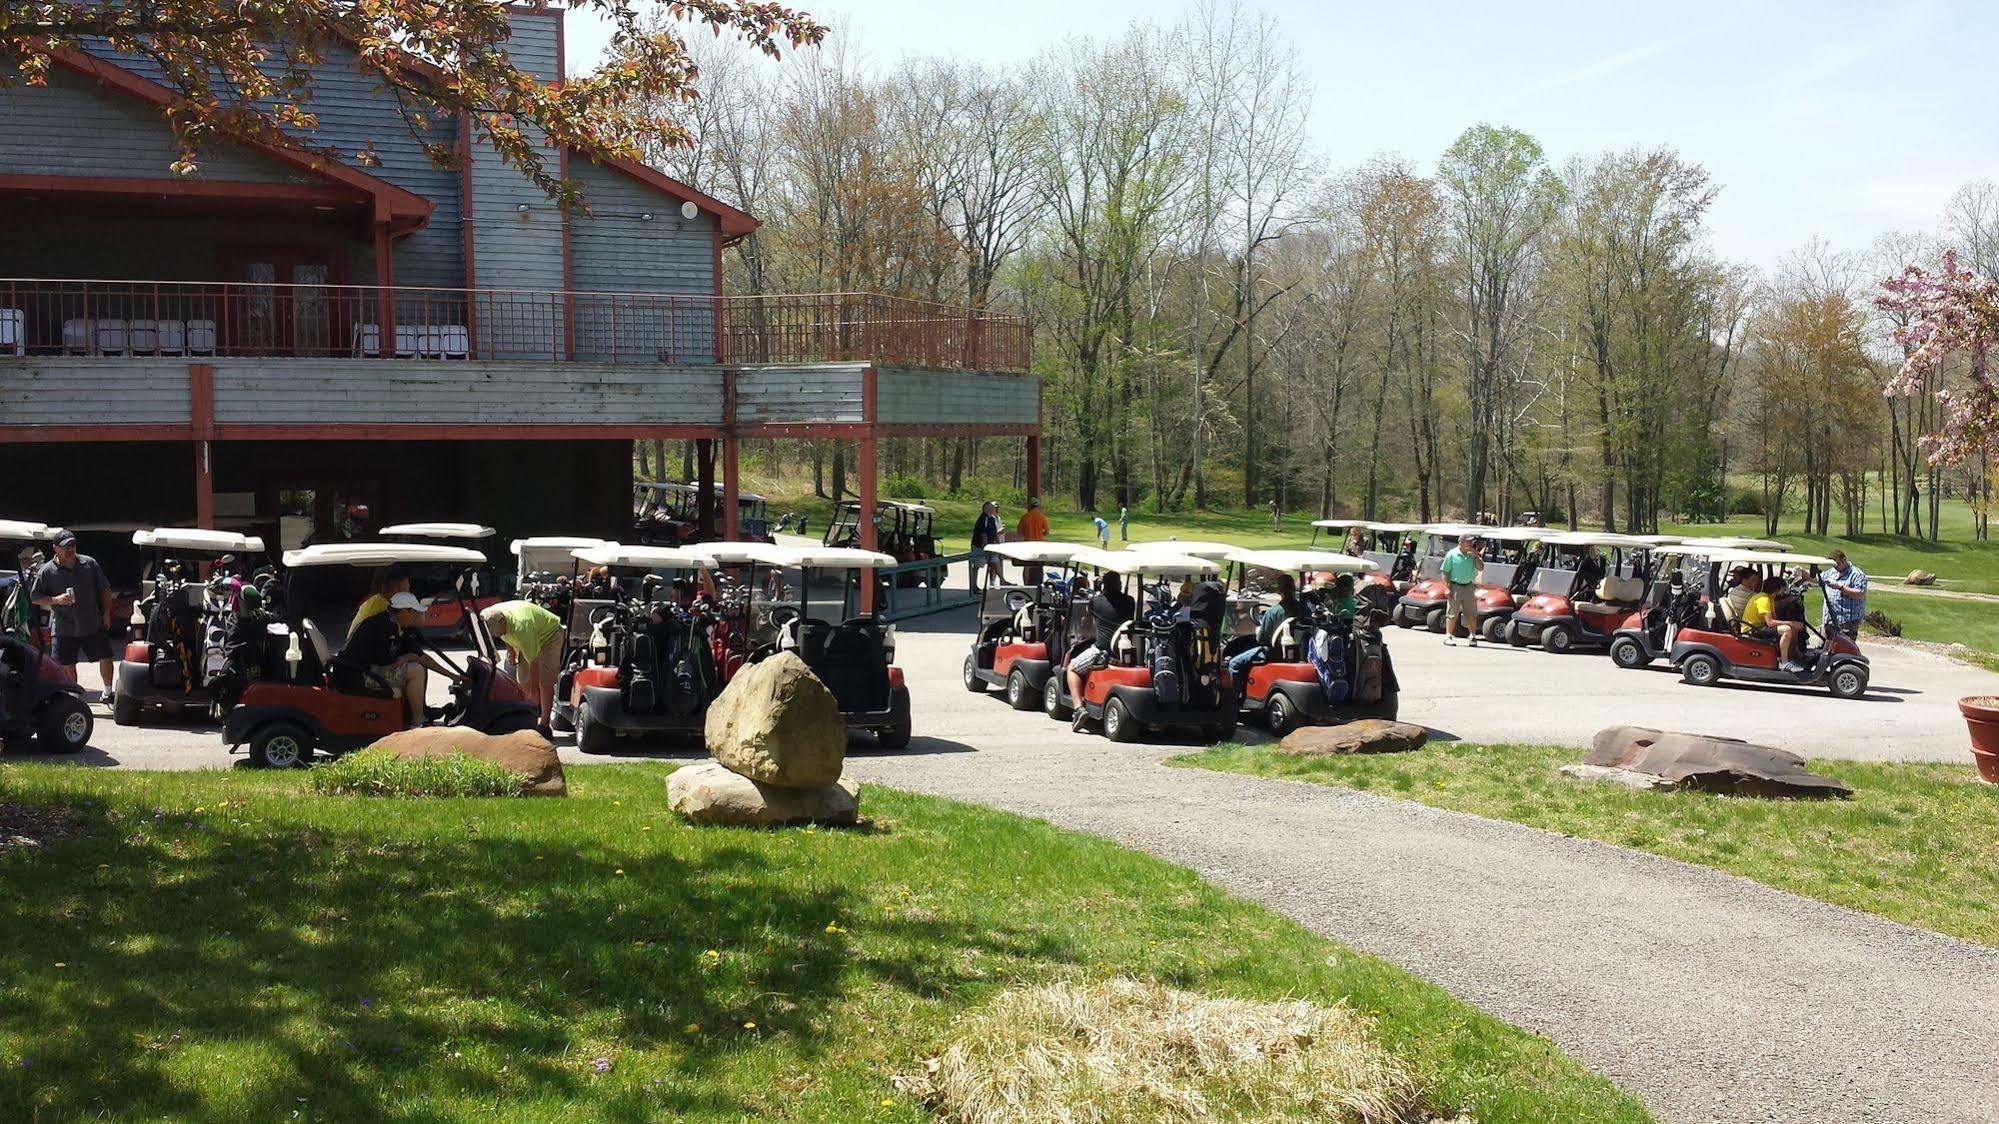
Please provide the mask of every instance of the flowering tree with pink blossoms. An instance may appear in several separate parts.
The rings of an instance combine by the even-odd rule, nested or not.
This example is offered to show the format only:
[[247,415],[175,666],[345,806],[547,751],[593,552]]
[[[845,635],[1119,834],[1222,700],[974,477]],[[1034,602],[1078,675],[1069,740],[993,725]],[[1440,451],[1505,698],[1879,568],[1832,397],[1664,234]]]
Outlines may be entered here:
[[1906,356],[1901,368],[1883,389],[1887,395],[1921,394],[1926,375],[1960,354],[1968,360],[1968,383],[1961,391],[1941,387],[1933,392],[1943,419],[1938,431],[1919,440],[1934,464],[1957,464],[1981,452],[1999,453],[1999,384],[1994,383],[1990,354],[1999,343],[1999,282],[1959,266],[1955,252],[1946,250],[1935,272],[1913,265],[1883,283],[1887,293],[1875,300],[1877,307],[1905,318],[1892,334]]

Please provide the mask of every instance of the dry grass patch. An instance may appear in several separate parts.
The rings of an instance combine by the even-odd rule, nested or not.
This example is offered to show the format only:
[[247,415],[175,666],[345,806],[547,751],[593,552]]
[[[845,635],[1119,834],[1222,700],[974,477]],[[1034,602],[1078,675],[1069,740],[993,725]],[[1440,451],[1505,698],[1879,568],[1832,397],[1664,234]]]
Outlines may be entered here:
[[1428,1119],[1416,1082],[1407,1068],[1376,1041],[1369,1021],[1344,1004],[1324,1005],[1302,1000],[1276,1002],[1202,996],[1130,978],[1088,984],[1065,983],[1007,990],[981,1009],[957,1021],[945,1050],[919,1076],[899,1082],[949,1120],[975,1124],[1058,1122],[1069,1124],[1143,1120],[1202,1124],[1221,1121],[1380,1124]]

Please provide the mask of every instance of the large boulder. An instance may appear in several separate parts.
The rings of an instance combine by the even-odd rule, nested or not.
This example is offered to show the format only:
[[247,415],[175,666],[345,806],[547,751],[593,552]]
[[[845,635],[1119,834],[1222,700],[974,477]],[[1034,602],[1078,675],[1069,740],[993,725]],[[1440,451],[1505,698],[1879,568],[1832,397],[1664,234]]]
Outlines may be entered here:
[[810,789],[764,784],[739,774],[712,760],[683,766],[667,778],[669,807],[693,823],[707,825],[770,827],[810,823],[826,825],[851,825],[857,823],[859,785],[848,779]]
[[1300,728],[1285,736],[1277,747],[1280,753],[1296,756],[1348,755],[1414,751],[1427,742],[1427,730],[1421,726],[1379,719],[1363,719],[1336,726],[1311,726]]
[[526,792],[531,795],[566,796],[566,780],[554,744],[533,729],[501,735],[491,735],[462,727],[434,726],[401,731],[382,738],[376,745],[394,751],[398,757],[408,759],[457,753],[496,763],[523,777],[527,783]]
[[834,696],[796,654],[785,651],[740,670],[708,710],[704,730],[706,743],[714,760],[739,775],[767,785],[814,790],[833,784],[841,775],[847,743],[846,726]]
[[1904,580],[1904,584],[1910,586],[1931,586],[1936,582],[1937,578],[1935,574],[1921,569],[1917,569],[1910,572]]
[[1841,782],[1811,773],[1802,756],[1780,749],[1752,744],[1740,740],[1634,727],[1614,727],[1598,732],[1583,764],[1660,777],[1678,787],[1732,795],[1821,798],[1851,796],[1851,790]]

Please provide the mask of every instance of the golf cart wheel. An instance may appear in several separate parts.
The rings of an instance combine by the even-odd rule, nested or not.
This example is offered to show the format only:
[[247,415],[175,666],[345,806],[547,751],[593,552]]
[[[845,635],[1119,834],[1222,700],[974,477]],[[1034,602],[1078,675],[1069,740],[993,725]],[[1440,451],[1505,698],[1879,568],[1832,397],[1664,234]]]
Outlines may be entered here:
[[587,707],[578,707],[574,722],[577,748],[583,753],[598,754],[609,752],[615,741],[615,731],[599,722],[591,721]]
[[1103,726],[1105,735],[1110,741],[1127,743],[1135,741],[1138,735],[1138,723],[1131,716],[1125,705],[1120,699],[1112,698],[1105,704]]
[[1720,663],[1712,656],[1702,653],[1695,653],[1685,658],[1679,667],[1684,681],[1697,686],[1712,686],[1717,684],[1721,677]]
[[1861,698],[1865,694],[1868,683],[1868,675],[1866,670],[1858,665],[1848,664],[1836,668],[1832,673],[1829,680],[1829,688],[1835,697],[1848,700]]
[[551,714],[550,724],[552,730],[559,733],[568,733],[574,730],[574,720],[570,712],[557,707]]
[[121,726],[136,726],[142,723],[142,708],[137,700],[129,697],[128,693],[122,691],[113,697],[112,714],[114,724]]
[[1061,702],[1059,671],[1050,677],[1043,689],[1042,708],[1045,715],[1054,720],[1065,721],[1070,717],[1069,710]]
[[1496,615],[1488,618],[1481,626],[1480,631],[1486,640],[1492,643],[1497,644],[1503,641],[1510,622],[1507,618]]
[[1016,668],[1010,672],[1007,682],[1006,695],[1008,703],[1013,709],[1022,711],[1033,709],[1036,704],[1035,695],[1022,669]]
[[1445,632],[1445,609],[1437,608],[1428,611],[1424,619],[1425,627],[1431,632],[1441,634]]
[[1650,657],[1636,640],[1629,637],[1621,637],[1613,641],[1609,653],[1613,663],[1619,668],[1632,669],[1643,667],[1650,662]]
[[273,722],[260,729],[250,742],[249,753],[251,762],[258,767],[280,769],[296,768],[310,763],[313,757],[313,737],[306,729],[292,722]]
[[979,670],[976,651],[967,654],[963,669],[963,685],[968,692],[977,693],[986,693],[990,685],[978,675]]
[[1391,622],[1398,627],[1411,628],[1414,624],[1410,610],[1405,606],[1397,603],[1391,611]]
[[1265,716],[1266,724],[1271,733],[1281,738],[1294,730],[1297,725],[1296,707],[1283,692],[1273,692],[1265,703]]
[[1504,627],[1503,636],[1506,643],[1514,647],[1527,647],[1527,642],[1517,622],[1509,620]]
[[1573,632],[1568,626],[1558,624],[1550,626],[1543,631],[1540,639],[1542,648],[1550,653],[1563,654],[1573,651],[1574,641]]
[[892,723],[889,727],[877,731],[877,742],[879,747],[886,750],[902,750],[910,744],[913,731],[909,696],[905,688],[897,688],[892,692],[891,701]]
[[88,745],[94,728],[94,720],[87,705],[80,698],[66,694],[57,696],[45,705],[39,716],[37,726],[37,740],[40,748],[46,752],[67,754],[76,752]]

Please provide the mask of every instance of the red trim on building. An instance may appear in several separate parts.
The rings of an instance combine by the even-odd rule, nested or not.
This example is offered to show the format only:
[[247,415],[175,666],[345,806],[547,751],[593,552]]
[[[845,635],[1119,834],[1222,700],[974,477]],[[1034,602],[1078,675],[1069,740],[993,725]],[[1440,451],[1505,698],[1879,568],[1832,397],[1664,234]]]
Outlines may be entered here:
[[[375,202],[376,217],[387,217],[401,234],[419,228],[429,221],[433,208],[430,202],[411,192],[320,154],[296,147],[230,138],[234,142],[258,150],[284,163],[360,191]],[[108,61],[79,50],[61,50],[51,56],[56,63],[112,89],[159,107],[171,106],[185,100],[178,92]]]
[[676,199],[694,202],[698,208],[715,216],[726,244],[732,244],[756,230],[760,224],[757,219],[698,190],[639,162],[615,157],[594,162],[627,175],[645,185]]
[[346,185],[293,184],[216,180],[140,179],[101,177],[0,174],[0,191],[59,193],[66,197],[81,195],[138,195],[223,200],[236,202],[266,200],[304,205],[350,205],[372,201],[368,194]]

